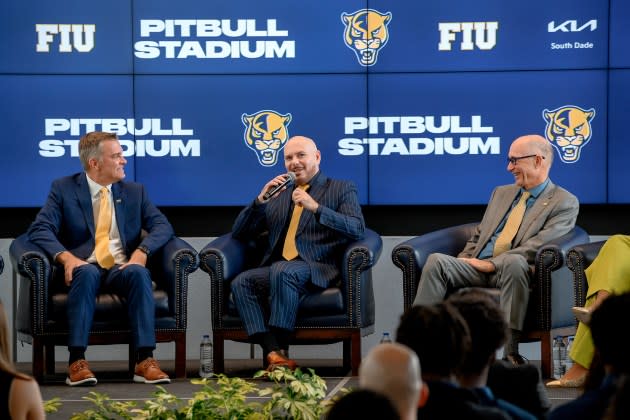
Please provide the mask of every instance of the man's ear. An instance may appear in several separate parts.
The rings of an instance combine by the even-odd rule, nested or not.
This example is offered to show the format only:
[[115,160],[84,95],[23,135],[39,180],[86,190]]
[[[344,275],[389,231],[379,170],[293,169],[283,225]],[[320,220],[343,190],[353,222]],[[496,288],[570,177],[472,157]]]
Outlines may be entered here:
[[427,383],[423,381],[422,382],[422,387],[420,391],[420,397],[418,403],[418,408],[424,407],[429,397],[430,391]]

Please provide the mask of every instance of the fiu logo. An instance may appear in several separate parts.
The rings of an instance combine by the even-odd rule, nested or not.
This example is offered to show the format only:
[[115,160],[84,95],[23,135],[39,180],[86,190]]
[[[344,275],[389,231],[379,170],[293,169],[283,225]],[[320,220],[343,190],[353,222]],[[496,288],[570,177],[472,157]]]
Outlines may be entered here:
[[438,47],[438,51],[451,51],[453,42],[457,41],[458,34],[462,34],[459,43],[459,49],[463,51],[472,51],[476,48],[486,51],[493,49],[496,45],[497,41],[498,21],[490,21],[488,22],[442,22],[438,23],[438,30],[440,34],[440,40]]
[[543,117],[547,122],[545,133],[547,139],[557,150],[562,161],[566,163],[574,163],[579,160],[581,148],[587,144],[591,137],[591,121],[595,115],[595,109],[584,110],[578,107],[569,105],[561,107],[551,111],[545,109],[543,112]]
[[36,52],[50,52],[50,44],[54,42],[58,37],[58,51],[65,53],[75,51],[83,53],[89,52],[95,47],[95,35],[96,25],[92,24],[36,24],[35,29],[37,33],[37,37]]
[[262,166],[274,166],[277,162],[279,151],[283,148],[289,137],[288,131],[287,127],[291,121],[292,117],[290,113],[284,115],[271,110],[264,110],[250,115],[246,114],[242,114],[242,121],[246,127],[244,135],[244,139],[247,146],[256,152],[259,161]]
[[351,14],[341,13],[341,19],[345,26],[344,39],[346,46],[354,51],[360,64],[364,66],[373,66],[377,61],[379,51],[385,46],[389,38],[388,25],[392,18],[391,12],[384,13],[371,9],[360,9]]

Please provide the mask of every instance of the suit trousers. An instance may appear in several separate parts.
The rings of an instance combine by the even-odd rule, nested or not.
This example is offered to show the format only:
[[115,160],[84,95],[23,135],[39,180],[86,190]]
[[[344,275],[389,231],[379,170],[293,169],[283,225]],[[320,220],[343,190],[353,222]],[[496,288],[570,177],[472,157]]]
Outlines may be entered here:
[[132,331],[134,348],[144,347],[155,348],[155,304],[153,296],[151,278],[148,269],[142,266],[132,264],[121,270],[120,265],[116,265],[108,271],[95,264],[86,264],[75,268],[73,272],[73,278],[68,296],[67,312],[69,325],[69,347],[79,347],[86,348],[88,344],[89,332],[91,328],[95,310],[97,294],[102,291],[111,292],[126,299],[129,322]]
[[300,298],[306,293],[309,287],[316,287],[310,284],[311,272],[307,263],[300,259],[289,261],[277,261],[266,267],[260,267],[240,273],[231,283],[231,288],[237,309],[248,335],[270,331],[269,326],[292,331],[295,325]]
[[484,287],[500,289],[500,305],[506,316],[508,328],[522,331],[527,309],[529,294],[530,272],[528,263],[523,256],[515,254],[509,254],[505,256],[505,262],[493,273],[482,273],[478,271],[465,261],[449,255],[436,253],[429,255],[422,272],[416,296],[413,305],[429,305],[442,301],[450,294],[461,288],[468,287]]

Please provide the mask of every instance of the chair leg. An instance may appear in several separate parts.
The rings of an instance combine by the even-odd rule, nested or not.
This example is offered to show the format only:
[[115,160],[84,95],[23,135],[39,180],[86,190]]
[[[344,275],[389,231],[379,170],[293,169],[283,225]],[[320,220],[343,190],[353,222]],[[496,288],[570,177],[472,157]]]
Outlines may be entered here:
[[186,378],[186,334],[184,333],[179,335],[175,342],[175,378]]
[[134,346],[131,342],[128,347],[128,373],[130,377],[133,377],[135,372],[135,367],[136,351]]
[[351,349],[352,343],[351,339],[344,339],[342,343],[343,349],[343,368],[346,372],[352,369],[351,358],[352,360]]
[[358,376],[359,371],[359,367],[361,360],[361,333],[357,331],[352,333],[352,337],[351,338],[352,342],[351,349],[351,367],[353,376]]
[[52,343],[44,346],[44,350],[45,372],[46,374],[53,375],[55,374],[55,347]]
[[224,340],[222,335],[218,334],[213,334],[213,372],[219,374],[224,372]]
[[551,332],[548,334],[543,334],[541,338],[540,350],[541,354],[541,371],[543,379],[547,379],[552,377],[552,353],[551,342],[552,344]]
[[33,376],[39,383],[43,382],[45,360],[44,359],[44,346],[43,342],[39,339],[33,337],[32,346],[32,362]]

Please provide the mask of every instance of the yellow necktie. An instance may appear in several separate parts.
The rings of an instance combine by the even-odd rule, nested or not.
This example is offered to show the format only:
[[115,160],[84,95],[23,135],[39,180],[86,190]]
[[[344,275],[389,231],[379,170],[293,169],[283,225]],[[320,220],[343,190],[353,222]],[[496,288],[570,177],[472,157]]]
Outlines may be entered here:
[[[296,234],[299,223],[299,220],[303,210],[303,207],[299,205],[295,205],[292,214],[289,226],[287,231],[283,248],[282,256],[287,260],[293,260],[299,255],[297,249],[295,239]],[[307,190],[309,186],[308,184],[304,185],[301,185],[297,187],[303,190]]]
[[532,195],[526,191],[522,193],[520,199],[510,213],[503,229],[496,240],[493,252],[493,256],[496,256],[510,249],[514,238],[521,224],[526,208],[526,200]]
[[107,188],[103,187],[100,191],[99,216],[97,222],[95,238],[95,253],[98,264],[103,268],[110,269],[114,264],[114,259],[109,249],[109,234],[111,226],[112,213],[109,198],[109,193]]

